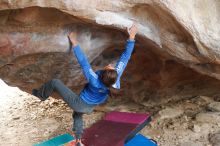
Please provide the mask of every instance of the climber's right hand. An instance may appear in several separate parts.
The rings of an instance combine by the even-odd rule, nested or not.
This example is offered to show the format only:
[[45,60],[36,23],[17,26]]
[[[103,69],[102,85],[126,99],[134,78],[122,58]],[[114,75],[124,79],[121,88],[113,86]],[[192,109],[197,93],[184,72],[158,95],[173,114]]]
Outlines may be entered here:
[[77,36],[76,32],[71,32],[68,36],[71,42],[73,47],[77,46],[78,42],[77,41]]

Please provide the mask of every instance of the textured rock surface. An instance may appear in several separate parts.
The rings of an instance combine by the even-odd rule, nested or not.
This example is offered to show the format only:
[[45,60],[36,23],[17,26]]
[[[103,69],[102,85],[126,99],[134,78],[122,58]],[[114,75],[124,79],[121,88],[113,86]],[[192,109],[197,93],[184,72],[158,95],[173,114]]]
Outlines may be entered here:
[[183,115],[183,110],[182,110],[179,108],[167,108],[165,109],[164,109],[160,111],[159,110],[160,119],[168,119],[175,118],[181,115],[182,113]]
[[211,123],[216,123],[216,124],[220,123],[220,112],[206,112],[204,113],[200,113],[197,115],[196,116],[196,120],[200,122]]
[[216,112],[220,112],[220,102],[213,102],[209,104],[207,108],[212,111]]
[[125,28],[131,25],[133,19],[137,20],[140,31],[137,37],[136,48],[122,80],[122,93],[126,92],[126,96],[130,96],[138,102],[146,100],[150,97],[168,97],[176,95],[183,96],[191,96],[201,94],[211,95],[219,93],[220,81],[220,71],[219,67],[220,61],[220,43],[220,18],[220,2],[216,0],[191,1],[187,0],[183,1],[167,0],[112,0],[114,1],[102,0],[91,1],[83,0],[74,1],[68,0],[60,0],[56,1],[48,0],[38,0],[34,1],[18,0],[11,1],[7,0],[2,0],[0,4],[0,77],[8,83],[12,85],[17,86],[26,91],[30,91],[30,88],[36,87],[40,84],[54,77],[59,78],[64,81],[67,85],[78,91],[83,85],[81,72],[75,59],[70,52],[68,40],[66,36],[69,31],[73,30],[77,30],[80,37],[79,42],[91,61],[95,69],[100,68],[111,61],[115,62],[123,48],[126,37]]
[[214,146],[220,146],[220,131],[216,132],[218,133],[214,133],[209,135],[209,139],[210,143]]
[[204,146],[202,144],[193,142],[185,142],[178,145],[179,146]]

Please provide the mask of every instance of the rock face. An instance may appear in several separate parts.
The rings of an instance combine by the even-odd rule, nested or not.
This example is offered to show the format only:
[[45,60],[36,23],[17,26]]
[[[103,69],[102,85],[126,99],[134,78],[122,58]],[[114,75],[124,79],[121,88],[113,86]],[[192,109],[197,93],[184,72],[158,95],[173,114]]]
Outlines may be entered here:
[[210,143],[214,146],[220,146],[220,132],[216,132],[218,133],[214,133],[209,135],[209,139]]
[[160,111],[159,112],[160,119],[168,119],[175,118],[181,115],[182,113],[183,115],[183,110],[182,110],[178,108],[174,109],[176,108],[167,108],[165,109],[164,109]]
[[220,102],[213,102],[208,105],[208,109],[211,111],[220,112]]
[[220,121],[220,112],[207,112],[205,113],[200,113],[197,115],[196,116],[196,120],[199,122],[212,123],[216,123],[217,125]]
[[134,53],[122,78],[122,89],[119,94],[130,97],[139,102],[145,100],[149,99],[149,97],[192,96],[200,94],[211,95],[219,93],[220,81],[220,51],[220,22],[220,2],[216,0],[190,1],[160,0],[122,0],[118,1],[100,0],[93,1],[83,0],[72,1],[68,0],[57,1],[47,0],[38,0],[34,1],[16,0],[12,1],[6,0],[2,0],[0,5],[0,77],[10,85],[17,86],[24,90],[29,92],[32,88],[37,87],[44,82],[53,78],[60,78],[64,83],[78,92],[85,82],[82,76],[80,68],[71,52],[67,36],[68,32],[76,30],[79,36],[79,43],[84,50],[93,66],[94,70],[99,69],[108,63],[117,61],[120,54],[123,50],[125,42],[127,38],[125,28],[131,25],[133,19],[137,20],[140,31],[136,39],[136,44]]

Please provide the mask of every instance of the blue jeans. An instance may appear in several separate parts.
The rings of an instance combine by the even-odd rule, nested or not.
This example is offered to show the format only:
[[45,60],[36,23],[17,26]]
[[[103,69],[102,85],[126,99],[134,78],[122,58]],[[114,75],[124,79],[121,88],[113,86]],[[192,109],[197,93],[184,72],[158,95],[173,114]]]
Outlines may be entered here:
[[73,126],[72,130],[75,131],[76,137],[78,139],[80,139],[83,132],[83,117],[82,117],[84,113],[90,113],[92,112],[95,105],[92,105],[88,104],[82,100],[79,96],[80,95],[75,94],[72,90],[67,87],[58,79],[53,79],[48,82],[42,85],[38,91],[38,96],[39,96],[44,99],[46,99],[55,91],[58,93],[69,106],[69,107],[73,109],[74,111],[72,115],[73,119]]

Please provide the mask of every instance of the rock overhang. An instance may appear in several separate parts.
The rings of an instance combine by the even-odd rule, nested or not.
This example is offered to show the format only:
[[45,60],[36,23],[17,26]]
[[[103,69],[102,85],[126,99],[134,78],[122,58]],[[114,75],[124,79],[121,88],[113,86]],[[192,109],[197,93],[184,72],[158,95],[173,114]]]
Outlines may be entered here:
[[[158,3],[150,1],[145,3],[129,1],[116,3],[104,1],[102,6],[94,2],[88,7],[85,1],[71,3],[66,1],[57,3],[51,1],[39,3],[26,3],[22,1],[21,3],[8,3],[11,7],[5,7],[1,5],[0,9],[9,9],[1,11],[1,28],[0,26],[1,34],[1,77],[10,83],[26,90],[30,86],[36,86],[45,81],[54,77],[62,79],[66,84],[75,88],[82,86],[83,82],[79,82],[84,78],[79,78],[80,70],[75,59],[71,54],[68,40],[66,36],[70,30],[78,30],[82,47],[88,56],[89,60],[95,64],[99,64],[94,68],[100,68],[106,63],[96,63],[99,61],[103,62],[104,58],[115,49],[117,52],[121,52],[126,36],[126,27],[132,24],[133,19],[137,20],[140,30],[135,51],[137,55],[133,55],[135,59],[131,59],[131,63],[128,67],[128,71],[125,72],[125,76],[129,75],[129,71],[134,73],[141,71],[141,75],[137,76],[135,80],[142,81],[141,79],[148,80],[148,82],[143,82],[143,90],[148,90],[150,87],[149,93],[143,93],[143,96],[156,95],[156,88],[168,86],[172,88],[178,84],[190,84],[202,78],[210,81],[212,85],[217,86],[218,81],[207,76],[218,78],[218,66],[214,48],[208,48],[204,41],[195,35],[194,31],[189,26],[191,25],[185,25],[185,21],[179,19],[180,13],[175,13],[175,9],[169,5],[165,7],[166,3],[160,2]],[[141,69],[141,64],[134,61],[139,59],[149,71]],[[168,72],[173,73],[175,80],[170,76],[163,76]],[[108,61],[114,61],[118,58],[114,56],[108,59]],[[198,78],[190,81],[190,76],[198,76]],[[174,69],[166,70],[166,68],[171,68],[172,64]],[[204,77],[199,73],[209,75]],[[31,75],[33,71],[34,73],[41,72],[41,73]],[[139,67],[134,68],[134,63]],[[172,80],[169,84],[167,79]],[[174,75],[176,73],[185,75]],[[19,80],[19,85],[15,80]],[[190,73],[184,73],[183,70]],[[215,59],[212,58],[214,53]],[[195,72],[189,68],[196,70]],[[127,76],[125,80],[129,80]],[[133,79],[132,83],[136,82]]]

